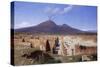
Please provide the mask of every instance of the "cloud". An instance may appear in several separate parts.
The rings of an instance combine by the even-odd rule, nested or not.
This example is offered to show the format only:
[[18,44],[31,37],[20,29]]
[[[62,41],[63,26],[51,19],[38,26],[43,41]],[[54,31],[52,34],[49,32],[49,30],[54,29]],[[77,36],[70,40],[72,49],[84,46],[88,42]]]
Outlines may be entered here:
[[73,6],[71,5],[70,5],[66,7],[62,9],[63,8],[57,7],[53,8],[51,7],[47,7],[45,8],[45,12],[52,15],[59,14],[63,14],[69,12],[71,9],[72,11]]
[[55,7],[57,8],[46,7],[44,11],[45,13],[50,14],[54,14],[59,13],[60,9],[61,8]]
[[20,28],[32,26],[34,25],[28,22],[24,21],[19,24],[15,24],[15,29]]
[[72,10],[73,6],[71,5],[67,6],[65,8],[57,7],[46,7],[44,10],[44,11],[47,15],[49,19],[54,19],[54,16],[57,15],[59,16],[60,15],[67,13]]
[[69,12],[71,9],[72,11],[73,6],[71,5],[69,6],[64,8],[62,12],[60,13],[63,14]]
[[51,12],[54,14],[58,13],[62,10],[60,8],[56,8]]
[[55,7],[46,7],[44,10],[44,11],[47,15],[49,19],[53,19],[54,16],[58,14],[60,14],[58,13],[62,10],[61,9],[57,7],[53,8]]

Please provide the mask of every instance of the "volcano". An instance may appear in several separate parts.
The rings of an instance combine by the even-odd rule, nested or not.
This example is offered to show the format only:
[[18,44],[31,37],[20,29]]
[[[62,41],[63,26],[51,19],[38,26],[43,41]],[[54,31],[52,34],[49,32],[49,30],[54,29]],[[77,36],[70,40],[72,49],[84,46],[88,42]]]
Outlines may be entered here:
[[14,32],[25,32],[38,33],[52,34],[74,34],[80,33],[84,32],[78,29],[73,28],[70,26],[66,24],[61,25],[57,25],[54,21],[50,20],[48,20],[46,21],[41,23],[35,26],[28,27],[24,28],[17,29],[16,28]]

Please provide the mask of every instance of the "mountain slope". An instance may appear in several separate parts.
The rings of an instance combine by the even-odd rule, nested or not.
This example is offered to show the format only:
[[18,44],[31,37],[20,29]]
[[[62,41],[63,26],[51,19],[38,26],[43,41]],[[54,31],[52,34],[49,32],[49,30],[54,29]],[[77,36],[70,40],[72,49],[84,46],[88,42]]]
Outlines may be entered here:
[[25,28],[15,29],[15,32],[25,32],[38,33],[44,33],[57,34],[72,34],[84,32],[82,31],[71,27],[66,24],[60,25],[55,24],[55,22],[51,20],[47,20],[47,21],[41,23],[35,26]]

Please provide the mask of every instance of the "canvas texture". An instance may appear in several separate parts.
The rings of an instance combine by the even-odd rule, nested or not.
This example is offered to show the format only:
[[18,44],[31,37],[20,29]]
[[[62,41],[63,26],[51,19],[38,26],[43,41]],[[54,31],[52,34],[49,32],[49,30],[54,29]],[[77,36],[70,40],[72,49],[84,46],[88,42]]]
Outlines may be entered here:
[[64,63],[82,62],[91,61],[97,61],[97,6],[85,5],[80,5],[64,4],[46,3],[31,2],[13,1],[15,2],[11,2],[11,64],[14,65],[18,66],[21,65],[28,65],[45,64]]

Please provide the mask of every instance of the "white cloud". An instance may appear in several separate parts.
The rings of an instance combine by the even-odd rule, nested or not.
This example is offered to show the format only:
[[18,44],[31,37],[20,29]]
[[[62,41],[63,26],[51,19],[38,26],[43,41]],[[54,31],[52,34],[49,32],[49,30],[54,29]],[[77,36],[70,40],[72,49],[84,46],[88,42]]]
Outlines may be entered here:
[[64,8],[63,11],[60,12],[60,14],[63,14],[69,12],[71,9],[72,11],[73,6],[71,5],[69,6]]
[[53,14],[59,13],[60,9],[61,8],[55,7],[57,8],[47,7],[46,7],[44,11],[44,12],[50,14],[48,13]]
[[62,9],[58,7],[53,8],[55,7],[51,8],[53,7],[47,7],[45,8],[45,12],[52,15],[59,14],[63,14],[69,12],[71,9],[72,11],[73,6],[71,5],[68,6]]
[[20,28],[32,26],[34,25],[28,22],[24,21],[19,24],[15,24],[15,29]]
[[59,11],[60,13],[61,9],[57,7],[56,8],[52,7],[46,7],[44,10],[44,11],[47,15],[49,19],[53,18],[54,15],[59,14]]
[[54,14],[59,13],[61,9],[60,8],[56,8],[54,9],[53,9],[52,13]]

